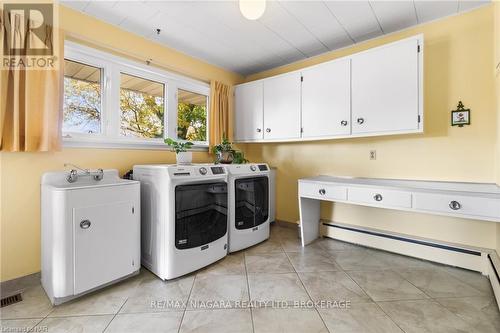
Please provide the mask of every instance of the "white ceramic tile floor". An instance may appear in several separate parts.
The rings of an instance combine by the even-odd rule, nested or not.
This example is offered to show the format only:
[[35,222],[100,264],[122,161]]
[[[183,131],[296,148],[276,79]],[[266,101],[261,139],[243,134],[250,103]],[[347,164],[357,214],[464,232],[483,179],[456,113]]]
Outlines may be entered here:
[[211,332],[463,332],[500,332],[500,315],[487,278],[478,273],[445,266],[324,238],[305,248],[301,248],[295,229],[273,226],[270,240],[246,250],[233,254],[202,270],[168,282],[162,281],[145,269],[136,277],[60,306],[52,307],[39,284],[30,286],[26,291],[22,302],[1,309],[1,331],[18,332]]

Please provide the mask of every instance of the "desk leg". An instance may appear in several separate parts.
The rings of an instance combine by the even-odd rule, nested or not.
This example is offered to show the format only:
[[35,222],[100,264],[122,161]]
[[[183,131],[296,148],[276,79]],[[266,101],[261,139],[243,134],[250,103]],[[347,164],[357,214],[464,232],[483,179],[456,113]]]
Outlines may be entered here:
[[299,202],[301,234],[302,246],[305,246],[313,241],[319,237],[319,231],[320,209],[320,200],[313,199],[307,198],[299,197]]

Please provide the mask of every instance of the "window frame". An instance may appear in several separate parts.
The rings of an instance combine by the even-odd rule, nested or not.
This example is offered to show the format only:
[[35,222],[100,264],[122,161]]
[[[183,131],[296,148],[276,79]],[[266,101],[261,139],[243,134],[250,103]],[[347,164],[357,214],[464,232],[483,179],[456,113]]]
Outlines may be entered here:
[[179,140],[177,136],[177,93],[178,89],[186,90],[206,96],[207,100],[207,142],[195,142],[191,150],[199,150],[204,151],[208,150],[208,140],[210,113],[210,85],[205,82],[196,80],[160,69],[92,48],[70,41],[65,41],[64,59],[101,68],[101,133],[86,133],[63,132],[63,147],[105,148],[144,149],[167,150],[171,149],[160,139],[154,138],[150,139],[144,138],[125,137],[120,134],[121,115],[120,100],[121,73],[126,74],[147,80],[155,81],[164,85],[164,138],[170,137],[175,140]]

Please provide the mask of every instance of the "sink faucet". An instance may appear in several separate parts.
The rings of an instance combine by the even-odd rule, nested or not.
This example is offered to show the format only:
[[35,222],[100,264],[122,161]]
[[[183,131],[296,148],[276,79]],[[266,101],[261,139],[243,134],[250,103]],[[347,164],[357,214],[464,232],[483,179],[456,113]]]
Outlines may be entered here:
[[77,181],[78,177],[78,170],[82,171],[84,175],[91,176],[92,176],[94,180],[99,181],[103,179],[103,169],[100,168],[95,171],[91,171],[90,169],[84,169],[74,164],[69,163],[65,163],[64,166],[66,167],[70,166],[76,169],[71,169],[66,179],[69,183],[73,183]]

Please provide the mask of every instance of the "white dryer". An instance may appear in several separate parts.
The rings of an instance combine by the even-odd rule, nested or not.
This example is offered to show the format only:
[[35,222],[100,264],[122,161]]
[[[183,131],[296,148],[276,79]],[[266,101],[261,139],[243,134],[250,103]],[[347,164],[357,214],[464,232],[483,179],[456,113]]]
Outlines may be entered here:
[[225,170],[222,166],[206,165],[136,165],[133,169],[133,179],[141,181],[141,261],[144,266],[162,279],[166,280],[178,277],[206,266],[224,257],[227,253],[228,195]]
[[270,218],[269,209],[270,205],[269,186],[269,168],[267,164],[259,163],[261,164],[237,164],[225,165],[228,175],[229,211],[229,252],[233,252],[238,251],[259,243],[269,238],[270,228]]

